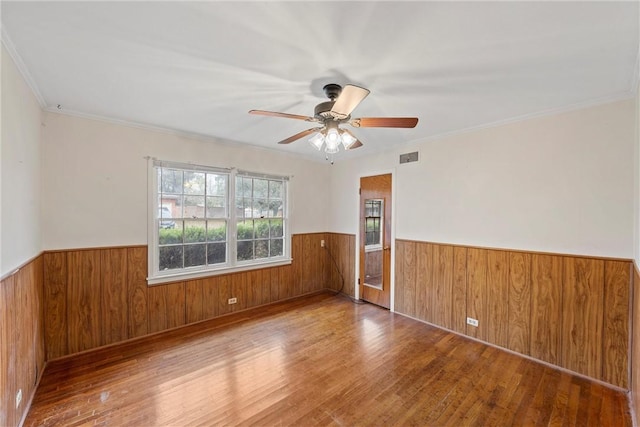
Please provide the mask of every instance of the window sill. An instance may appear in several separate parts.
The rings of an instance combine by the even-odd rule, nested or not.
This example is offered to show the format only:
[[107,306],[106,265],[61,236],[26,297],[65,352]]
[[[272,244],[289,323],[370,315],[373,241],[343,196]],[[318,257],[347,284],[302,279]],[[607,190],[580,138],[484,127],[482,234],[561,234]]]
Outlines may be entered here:
[[293,262],[291,258],[269,261],[249,264],[247,265],[238,265],[231,267],[225,267],[211,270],[202,270],[165,274],[147,278],[147,284],[150,286],[164,284],[173,282],[203,278],[232,273],[280,266],[289,265]]

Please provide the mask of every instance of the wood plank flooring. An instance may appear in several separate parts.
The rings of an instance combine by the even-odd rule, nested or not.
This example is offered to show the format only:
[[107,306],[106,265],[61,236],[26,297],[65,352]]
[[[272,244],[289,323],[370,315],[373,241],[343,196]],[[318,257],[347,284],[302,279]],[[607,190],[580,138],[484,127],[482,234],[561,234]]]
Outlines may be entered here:
[[496,426],[509,425],[575,425],[632,426],[625,394],[502,351],[367,304],[357,305],[344,297],[320,294],[226,316],[153,336],[51,362],[46,369],[24,426],[84,425],[125,426],[247,425],[269,426],[344,425]]

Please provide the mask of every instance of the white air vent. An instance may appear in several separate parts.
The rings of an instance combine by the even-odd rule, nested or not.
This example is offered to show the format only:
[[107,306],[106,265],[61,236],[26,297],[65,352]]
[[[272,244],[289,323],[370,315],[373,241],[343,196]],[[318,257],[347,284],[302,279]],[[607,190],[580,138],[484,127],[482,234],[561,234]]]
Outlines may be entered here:
[[399,159],[401,164],[413,162],[417,162],[418,160],[418,153],[417,151],[415,152],[401,154]]

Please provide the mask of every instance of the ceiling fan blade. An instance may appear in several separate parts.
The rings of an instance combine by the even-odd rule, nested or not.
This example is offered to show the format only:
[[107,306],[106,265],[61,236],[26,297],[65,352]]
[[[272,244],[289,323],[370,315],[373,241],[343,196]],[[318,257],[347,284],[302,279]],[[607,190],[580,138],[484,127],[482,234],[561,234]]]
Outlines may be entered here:
[[298,133],[288,138],[278,142],[278,144],[288,144],[306,136],[312,133],[320,131],[324,128],[321,127],[314,127],[316,128],[311,128]]
[[418,122],[418,118],[404,117],[381,117],[379,118],[369,117],[357,118],[350,121],[350,124],[355,127],[378,127],[401,128],[414,128]]
[[248,114],[260,115],[274,117],[278,117],[294,119],[308,121],[318,121],[316,118],[308,116],[298,115],[285,113],[268,111],[262,110],[250,110]]
[[363,144],[360,140],[357,139],[353,133],[346,129],[342,129],[342,132],[348,134],[356,140],[350,145],[345,149],[350,150],[358,148],[364,145]]
[[367,89],[352,85],[345,85],[330,111],[336,116],[342,117],[347,118],[351,113],[370,92],[368,89]]

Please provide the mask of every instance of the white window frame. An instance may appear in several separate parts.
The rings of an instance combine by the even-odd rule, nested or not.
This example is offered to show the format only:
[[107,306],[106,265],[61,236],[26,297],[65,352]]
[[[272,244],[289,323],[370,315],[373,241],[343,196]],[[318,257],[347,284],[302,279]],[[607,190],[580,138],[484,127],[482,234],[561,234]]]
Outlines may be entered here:
[[[291,236],[289,222],[289,177],[257,173],[231,168],[219,168],[195,164],[164,161],[149,158],[148,169],[148,211],[147,215],[148,229],[147,235],[148,251],[148,274],[147,281],[148,285],[153,285],[183,280],[187,280],[236,272],[291,264]],[[223,264],[182,268],[170,270],[159,270],[159,245],[158,220],[158,168],[167,168],[198,172],[216,173],[228,175],[228,185],[227,204],[228,208],[227,229],[227,262]],[[283,256],[252,260],[237,261],[237,222],[235,185],[237,176],[244,176],[261,179],[282,180],[284,185],[283,198]]]

